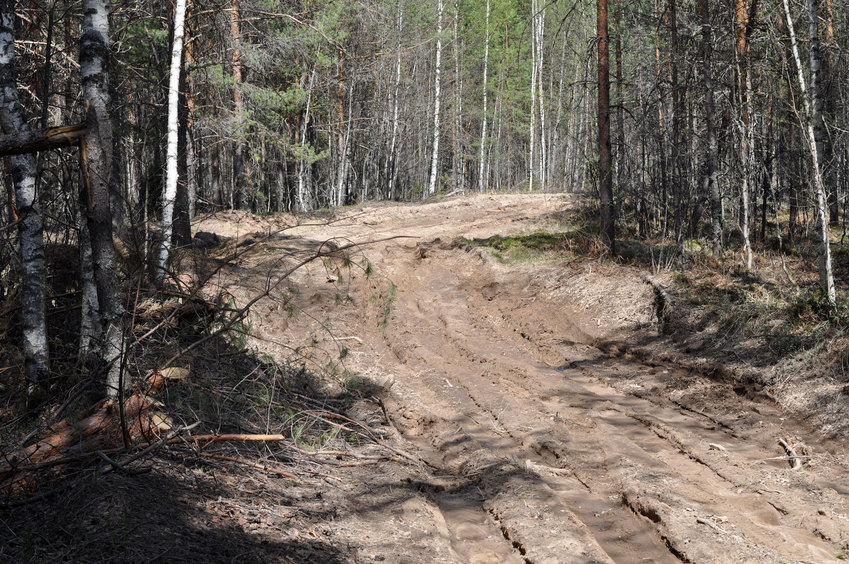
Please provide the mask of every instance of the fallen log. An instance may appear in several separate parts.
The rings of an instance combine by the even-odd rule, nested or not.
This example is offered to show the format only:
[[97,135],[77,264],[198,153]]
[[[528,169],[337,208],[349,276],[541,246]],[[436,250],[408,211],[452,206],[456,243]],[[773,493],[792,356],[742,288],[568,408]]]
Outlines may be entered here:
[[65,419],[49,427],[37,437],[34,443],[14,451],[0,454],[0,484],[7,484],[14,478],[18,484],[14,489],[33,490],[37,481],[30,478],[39,471],[50,468],[56,468],[103,453],[118,452],[132,446],[154,442],[171,430],[171,423],[158,410],[159,404],[150,396],[163,386],[168,376],[168,368],[150,375],[141,389],[124,400],[122,404],[115,400],[108,400],[95,407],[74,424]]

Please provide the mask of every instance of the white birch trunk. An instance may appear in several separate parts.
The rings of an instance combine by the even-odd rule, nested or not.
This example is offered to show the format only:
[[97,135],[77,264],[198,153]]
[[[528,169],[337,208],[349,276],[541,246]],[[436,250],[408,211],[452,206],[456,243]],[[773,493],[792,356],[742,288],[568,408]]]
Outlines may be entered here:
[[537,30],[536,34],[538,62],[537,67],[538,93],[537,99],[539,106],[540,128],[539,127],[540,143],[540,147],[539,173],[538,177],[539,181],[544,183],[546,175],[545,172],[547,162],[546,131],[544,92],[544,74],[543,70],[544,48],[544,31],[545,7],[539,13],[535,15],[535,23]]
[[401,49],[403,25],[403,5],[401,0],[398,0],[397,5],[398,18],[397,23],[397,28],[396,69],[393,96],[393,107],[392,130],[390,145],[388,180],[388,197],[391,201],[394,196],[397,164],[396,147],[399,125],[399,109],[400,105],[399,100],[401,78],[402,62],[402,54]]
[[174,23],[174,33],[171,54],[168,99],[167,130],[166,169],[165,191],[163,195],[161,228],[162,232],[162,241],[158,259],[157,282],[161,285],[168,268],[168,261],[171,248],[172,224],[178,181],[179,94],[180,78],[183,46],[186,0],[176,0]]
[[[9,167],[15,189],[15,209],[19,223],[18,228],[21,263],[21,323],[23,336],[24,368],[27,385],[27,399],[30,404],[40,403],[46,395],[43,383],[49,372],[49,355],[45,315],[45,266],[42,219],[36,193],[35,172],[36,166],[35,155],[29,154],[9,157]],[[14,0],[1,0],[0,5],[0,90],[2,94],[0,101],[0,124],[4,133],[8,135],[29,130],[17,91],[14,51]]]
[[455,0],[454,5],[455,11],[454,15],[453,36],[453,43],[455,86],[454,131],[454,153],[453,157],[454,179],[454,189],[461,193],[465,191],[464,175],[465,169],[464,147],[462,129],[462,82],[460,68],[460,38],[458,33],[460,13],[459,8],[459,0]]
[[807,89],[788,0],[782,0],[788,27],[794,60],[805,109],[805,118],[806,140],[811,156],[817,209],[816,210],[820,237],[819,260],[820,282],[827,295],[829,302],[833,307],[836,303],[836,291],[834,283],[830,248],[826,193],[821,168],[819,150],[815,128],[818,119],[822,121],[821,110],[822,104],[816,86],[816,75],[820,65],[818,45],[818,13],[816,0],[808,0],[809,15],[811,19],[810,30],[811,51],[810,55],[812,72],[811,91]]
[[537,42],[536,38],[537,34],[536,16],[537,10],[537,0],[532,0],[531,6],[532,20],[532,56],[531,79],[531,103],[529,141],[529,192],[532,192],[534,188],[535,152],[536,130],[536,109],[537,75],[538,71],[537,64]]
[[487,91],[488,83],[488,68],[489,54],[490,32],[490,0],[487,0],[486,4],[484,65],[483,74],[483,98],[482,111],[483,109],[479,160],[479,191],[484,192],[487,183],[487,179],[485,175],[485,152],[488,120],[487,109],[488,95]]
[[80,66],[84,98],[86,102],[86,123],[88,130],[81,146],[81,157],[84,167],[83,206],[90,236],[102,329],[100,358],[108,368],[106,380],[106,396],[114,398],[129,388],[129,379],[122,376],[121,357],[123,346],[123,306],[120,299],[115,252],[112,231],[112,216],[109,201],[109,193],[113,140],[112,124],[108,108],[110,100],[109,89],[109,41],[108,4],[106,0],[83,0],[84,31],[80,41]]
[[434,92],[435,97],[434,104],[434,130],[430,177],[428,188],[428,195],[435,195],[438,169],[438,158],[440,134],[440,104],[441,72],[441,59],[442,43],[441,39],[443,15],[443,0],[438,0],[438,12],[437,35]]

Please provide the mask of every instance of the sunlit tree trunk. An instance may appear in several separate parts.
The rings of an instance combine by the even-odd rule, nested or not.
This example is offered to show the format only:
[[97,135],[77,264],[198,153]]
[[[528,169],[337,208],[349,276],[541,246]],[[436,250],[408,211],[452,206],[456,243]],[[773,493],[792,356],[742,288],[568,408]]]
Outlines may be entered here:
[[479,157],[479,173],[478,177],[479,191],[482,192],[486,189],[487,183],[485,164],[486,141],[488,120],[488,110],[487,106],[488,98],[488,76],[490,33],[490,15],[491,11],[490,0],[486,0],[485,33],[484,56],[482,93],[483,97],[482,106],[482,120],[480,144]]
[[[42,219],[36,191],[35,173],[36,159],[33,154],[10,156],[8,162],[15,190],[15,218],[18,222],[19,245],[21,260],[21,324],[23,336],[24,366],[27,385],[28,403],[37,403],[44,399],[45,392],[43,383],[49,372],[49,356],[45,315],[45,263]],[[0,0],[0,91],[2,95],[2,105],[0,109],[0,124],[4,133],[8,135],[29,130],[18,95],[16,80],[14,33],[15,11],[15,0]]]
[[459,33],[460,10],[459,1],[455,0],[454,5],[453,40],[454,70],[454,108],[453,143],[452,151],[453,155],[453,167],[454,189],[462,193],[465,189],[464,182],[464,172],[465,164],[462,119],[462,87],[461,64],[461,39]]
[[395,192],[397,176],[397,144],[400,116],[400,92],[402,61],[403,6],[402,0],[398,0],[397,5],[397,33],[395,78],[392,101],[392,129],[389,154],[388,181],[387,195],[390,200],[395,196]]
[[430,179],[427,194],[431,195],[435,194],[437,181],[440,132],[441,66],[442,38],[443,6],[443,0],[438,0],[437,38],[436,51],[434,91],[434,121],[433,144],[431,163]]
[[540,182],[545,182],[546,175],[547,155],[546,132],[546,113],[544,91],[544,74],[543,70],[544,62],[544,35],[545,7],[539,8],[539,13],[535,13],[534,20],[536,44],[536,52],[538,57],[537,68],[537,96],[539,116],[540,121],[539,126],[539,169],[538,178]]
[[174,34],[171,55],[168,100],[167,131],[166,181],[162,202],[162,241],[160,250],[157,277],[158,282],[162,283],[168,268],[168,262],[172,241],[172,221],[174,214],[174,206],[177,194],[179,176],[178,171],[178,156],[180,80],[183,46],[184,25],[186,6],[186,0],[177,0],[174,19]]
[[537,38],[538,29],[536,24],[537,20],[537,0],[531,0],[531,16],[532,14],[531,37],[532,56],[531,65],[531,94],[530,117],[529,144],[528,190],[532,192],[534,188],[536,149],[536,131],[537,91],[537,75],[540,71],[538,67]]

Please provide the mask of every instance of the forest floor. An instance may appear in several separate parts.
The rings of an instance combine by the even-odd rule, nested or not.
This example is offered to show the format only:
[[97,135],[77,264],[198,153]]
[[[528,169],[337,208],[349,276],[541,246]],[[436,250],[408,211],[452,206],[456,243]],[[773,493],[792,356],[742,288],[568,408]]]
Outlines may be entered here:
[[[222,263],[205,290],[240,306],[259,296],[244,325],[245,347],[324,375],[319,391],[327,397],[345,397],[346,426],[327,443],[301,445],[314,455],[333,446],[340,455],[288,477],[239,464],[176,464],[175,453],[161,453],[143,474],[126,477],[113,473],[59,501],[26,506],[62,523],[83,511],[63,550],[51,546],[49,554],[77,561],[389,562],[554,563],[583,562],[828,562],[849,559],[849,439],[834,426],[825,434],[822,412],[841,408],[792,402],[811,381],[775,380],[775,366],[759,367],[730,341],[711,348],[704,337],[728,329],[725,325],[699,327],[702,346],[682,336],[686,303],[673,292],[671,336],[658,324],[654,289],[640,278],[649,269],[579,255],[592,240],[552,236],[572,229],[577,198],[561,195],[478,195],[417,205],[371,204],[295,221],[291,216],[258,217],[230,211],[198,221],[194,230],[217,234],[240,254]],[[4,519],[9,538],[38,557],[39,537]],[[338,446],[353,425],[367,426],[372,444]],[[329,256],[284,273],[318,251]],[[266,397],[269,428],[279,406]],[[542,240],[557,253],[537,252],[534,244]],[[830,379],[822,390],[845,389]],[[657,278],[671,286],[676,279],[668,273]]]

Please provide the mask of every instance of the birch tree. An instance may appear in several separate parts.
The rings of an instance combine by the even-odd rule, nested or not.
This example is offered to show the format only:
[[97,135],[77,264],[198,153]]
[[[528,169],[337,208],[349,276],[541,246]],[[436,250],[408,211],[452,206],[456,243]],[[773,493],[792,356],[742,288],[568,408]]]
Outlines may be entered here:
[[[42,218],[36,192],[35,174],[36,160],[33,154],[10,156],[8,162],[15,189],[15,211],[18,223],[19,243],[22,269],[21,278],[21,319],[28,403],[32,404],[43,400],[45,393],[43,382],[48,375],[49,357],[45,316],[45,265]],[[2,96],[0,111],[0,125],[6,135],[30,130],[17,92],[14,47],[15,0],[0,0],[0,89]]]
[[442,34],[443,12],[443,0],[438,0],[437,37],[435,60],[434,101],[434,126],[430,178],[428,186],[428,195],[435,195],[437,181],[439,149],[440,131],[441,70]]
[[174,207],[178,186],[178,161],[180,78],[183,47],[184,26],[186,7],[186,0],[177,0],[174,19],[174,34],[171,55],[168,98],[166,176],[165,190],[163,195],[162,212],[162,241],[159,257],[159,268],[157,272],[157,281],[161,284],[168,266],[168,261],[171,247]]
[[484,58],[482,93],[483,97],[482,106],[482,119],[479,158],[479,191],[484,192],[487,182],[487,178],[485,174],[485,154],[488,118],[487,110],[488,94],[487,90],[488,86],[488,71],[489,57],[490,35],[490,21],[491,7],[490,0],[486,0],[485,31]]
[[101,325],[101,345],[98,356],[107,368],[106,389],[107,397],[115,398],[130,386],[129,380],[123,378],[120,359],[123,345],[123,309],[120,299],[109,196],[109,187],[113,141],[112,123],[109,113],[109,20],[106,0],[84,0],[84,31],[80,41],[80,66],[84,98],[86,105],[85,121],[88,131],[80,147],[83,175],[81,201],[90,236],[94,271]]
[[793,57],[804,105],[804,124],[806,139],[812,163],[813,184],[816,202],[816,211],[820,241],[818,253],[820,282],[832,307],[836,304],[836,291],[834,282],[829,237],[829,227],[826,191],[821,167],[822,139],[825,133],[822,115],[822,102],[817,84],[821,63],[819,49],[818,0],[807,0],[808,13],[810,22],[809,26],[811,86],[808,90],[798,46],[794,26],[788,0],[782,0],[789,33]]

